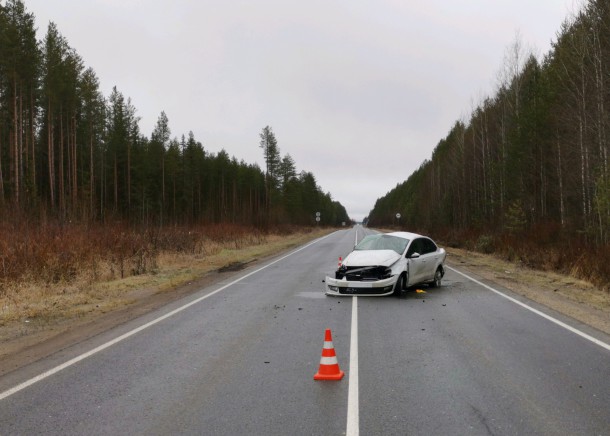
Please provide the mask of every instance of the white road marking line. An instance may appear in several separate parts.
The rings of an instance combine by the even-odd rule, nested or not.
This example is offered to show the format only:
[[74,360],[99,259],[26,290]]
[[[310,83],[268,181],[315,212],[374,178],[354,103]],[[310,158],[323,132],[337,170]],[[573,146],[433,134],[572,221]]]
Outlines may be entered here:
[[519,305],[532,312],[586,339],[605,349],[610,351],[610,345],[579,330],[571,326],[536,309],[489,286],[457,270],[446,265],[445,267],[459,274],[485,288],[505,298],[514,303]]
[[350,352],[349,379],[348,395],[347,420],[346,436],[359,436],[359,404],[358,381],[358,327],[357,296],[353,296],[352,301],[352,312],[351,329]]
[[293,255],[317,243],[333,234],[334,233],[321,237],[302,247],[293,251],[286,255],[272,262],[233,281],[210,293],[180,307],[135,329],[124,334],[91,350],[34,377],[6,391],[0,393],[0,401],[24,389],[81,361],[126,339],[168,318],[210,297],[251,276]]

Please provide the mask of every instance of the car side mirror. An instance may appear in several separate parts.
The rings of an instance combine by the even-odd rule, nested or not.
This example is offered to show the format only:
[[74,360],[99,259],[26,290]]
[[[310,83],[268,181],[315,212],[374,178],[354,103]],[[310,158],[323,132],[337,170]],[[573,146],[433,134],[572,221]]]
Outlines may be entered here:
[[412,253],[409,257],[411,259],[416,259],[420,257],[420,254],[416,252]]

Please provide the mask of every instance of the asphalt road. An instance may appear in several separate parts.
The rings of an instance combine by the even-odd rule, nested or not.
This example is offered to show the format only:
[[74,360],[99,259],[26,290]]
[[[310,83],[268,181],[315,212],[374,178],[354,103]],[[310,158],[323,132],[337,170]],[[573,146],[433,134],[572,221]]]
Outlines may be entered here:
[[[240,272],[230,281],[207,288],[188,298],[6,376],[0,379],[0,435],[140,434],[247,435],[337,435],[346,434],[385,435],[610,435],[610,338],[594,331],[597,343],[531,311],[450,269],[440,289],[419,288],[426,293],[408,292],[405,298],[325,298],[322,279],[334,271],[339,256],[345,256],[368,229],[358,227],[338,232],[271,261]],[[313,375],[318,371],[326,327],[331,329],[338,363],[346,375],[341,381],[313,381]],[[487,283],[503,293],[508,291]],[[554,319],[560,316],[546,311]]]

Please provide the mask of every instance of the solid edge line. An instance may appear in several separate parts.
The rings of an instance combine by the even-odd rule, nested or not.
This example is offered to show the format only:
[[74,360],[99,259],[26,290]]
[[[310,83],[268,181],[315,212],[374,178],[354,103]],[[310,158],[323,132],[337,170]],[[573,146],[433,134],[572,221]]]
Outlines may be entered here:
[[514,303],[519,305],[532,312],[580,336],[609,351],[610,351],[610,345],[573,327],[561,321],[522,302],[499,291],[453,268],[446,265],[447,268],[459,274],[485,288],[505,298]]
[[350,351],[349,380],[347,414],[347,419],[346,436],[359,436],[359,404],[358,381],[358,314],[357,307],[358,297],[354,296],[352,300],[352,313],[351,328]]
[[70,360],[38,375],[10,389],[0,393],[0,401],[18,392],[87,358],[116,344],[158,323],[210,297],[257,273],[299,252],[311,246],[332,235],[337,232],[334,232],[317,239],[304,246],[297,249],[269,263],[264,266],[241,277],[229,283],[210,293],[203,296],[141,326],[97,347]]

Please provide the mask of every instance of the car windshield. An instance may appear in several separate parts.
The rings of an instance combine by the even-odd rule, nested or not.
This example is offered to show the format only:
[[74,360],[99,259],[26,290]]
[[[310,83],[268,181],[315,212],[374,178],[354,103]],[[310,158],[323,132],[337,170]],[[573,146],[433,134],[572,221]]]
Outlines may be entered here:
[[399,254],[403,253],[409,241],[410,240],[399,237],[381,234],[367,236],[359,243],[355,246],[354,250],[393,250]]

